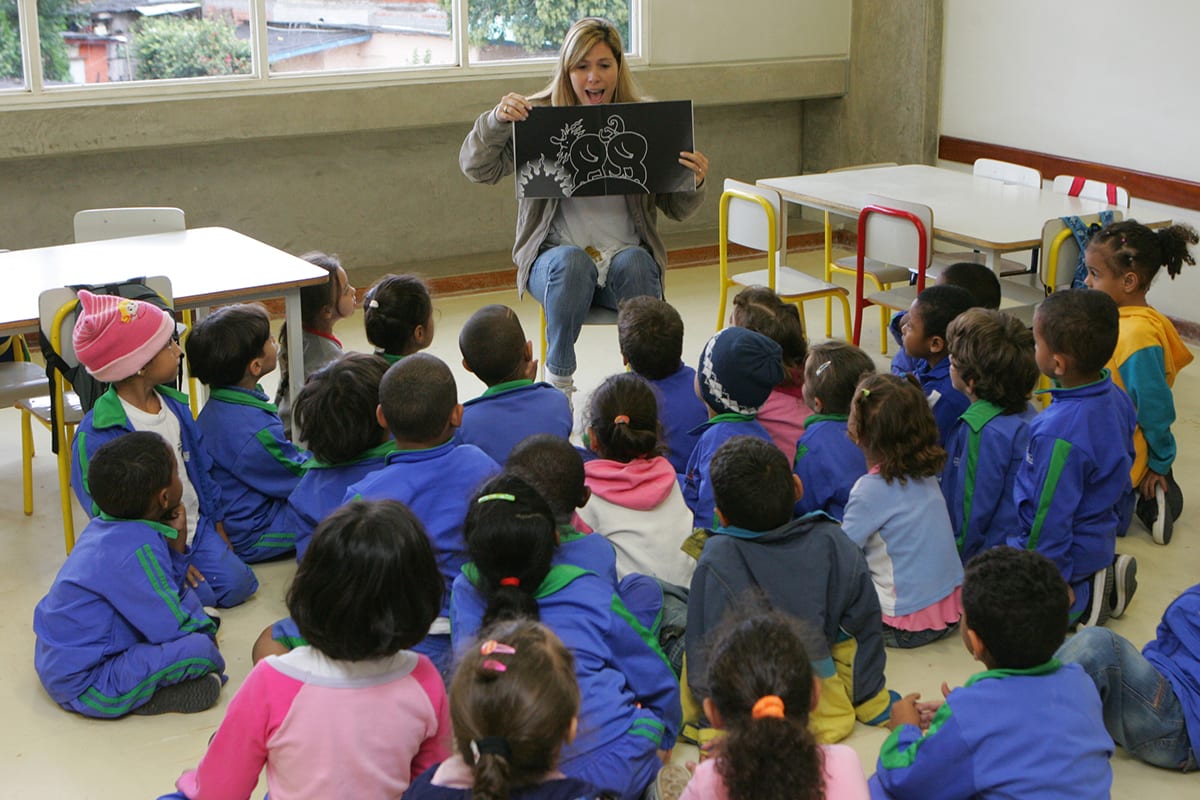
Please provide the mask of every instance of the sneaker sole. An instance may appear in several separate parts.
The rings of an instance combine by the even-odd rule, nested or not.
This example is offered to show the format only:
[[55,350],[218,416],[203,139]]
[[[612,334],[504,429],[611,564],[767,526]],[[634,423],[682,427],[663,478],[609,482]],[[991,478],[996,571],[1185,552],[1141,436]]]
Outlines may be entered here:
[[686,768],[678,764],[667,764],[659,770],[656,780],[658,796],[659,800],[677,800],[684,791],[690,780],[691,775]]
[[1136,592],[1138,585],[1136,576],[1137,572],[1137,562],[1133,557],[1126,555],[1118,555],[1114,563],[1116,600],[1110,613],[1110,618],[1116,619],[1122,617],[1126,610],[1130,601]]
[[1111,567],[1096,572],[1092,577],[1091,596],[1087,615],[1078,622],[1081,626],[1096,627],[1103,626],[1110,617],[1108,599],[1113,591],[1114,574]]
[[1155,502],[1158,511],[1157,517],[1150,527],[1153,540],[1158,544],[1165,545],[1170,542],[1173,526],[1170,512],[1168,508],[1165,493],[1161,486],[1157,486],[1155,490]]
[[151,698],[149,702],[134,710],[133,714],[144,715],[153,715],[167,713],[197,713],[213,707],[218,701],[222,684],[218,673],[208,673],[202,677],[160,688]]

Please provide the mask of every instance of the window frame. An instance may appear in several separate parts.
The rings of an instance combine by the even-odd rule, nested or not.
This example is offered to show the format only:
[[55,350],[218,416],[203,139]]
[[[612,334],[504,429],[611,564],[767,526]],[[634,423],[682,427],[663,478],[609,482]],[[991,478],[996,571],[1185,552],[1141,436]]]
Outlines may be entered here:
[[[29,107],[48,108],[161,101],[167,99],[234,97],[341,88],[361,89],[416,84],[430,84],[468,80],[472,78],[510,76],[514,78],[549,77],[553,71],[554,57],[537,57],[470,64],[468,38],[458,34],[465,29],[467,0],[452,0],[451,17],[456,65],[328,72],[271,73],[265,55],[267,51],[266,0],[250,0],[252,71],[247,75],[45,86],[41,64],[36,0],[17,0],[24,71],[24,87],[0,90],[0,109]],[[637,67],[649,65],[649,1],[631,0],[628,66]]]

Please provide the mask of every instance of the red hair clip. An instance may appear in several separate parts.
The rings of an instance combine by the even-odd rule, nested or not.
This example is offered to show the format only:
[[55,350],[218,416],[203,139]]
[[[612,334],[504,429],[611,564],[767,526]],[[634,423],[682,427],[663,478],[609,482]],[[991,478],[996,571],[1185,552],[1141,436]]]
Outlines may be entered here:
[[520,578],[510,576],[502,578],[499,582],[499,586],[520,587]]
[[516,649],[511,646],[497,641],[493,639],[483,642],[480,647],[480,654],[486,656],[494,654],[498,654],[511,655],[516,653]]

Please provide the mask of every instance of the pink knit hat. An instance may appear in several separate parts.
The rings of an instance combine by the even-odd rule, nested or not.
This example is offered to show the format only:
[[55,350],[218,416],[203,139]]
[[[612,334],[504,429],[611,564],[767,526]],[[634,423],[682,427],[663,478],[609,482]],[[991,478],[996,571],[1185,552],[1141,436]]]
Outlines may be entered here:
[[116,382],[134,375],[154,358],[166,345],[176,328],[173,317],[153,304],[112,295],[96,295],[82,288],[78,293],[81,308],[74,327],[72,339],[76,355],[90,374],[100,381]]

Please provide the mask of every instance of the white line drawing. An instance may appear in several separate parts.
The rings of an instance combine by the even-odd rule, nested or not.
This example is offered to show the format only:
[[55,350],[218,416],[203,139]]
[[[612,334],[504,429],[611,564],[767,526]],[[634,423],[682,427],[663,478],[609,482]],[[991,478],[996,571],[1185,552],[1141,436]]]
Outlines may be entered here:
[[541,196],[546,194],[534,194],[535,189],[545,188],[546,181],[565,197],[570,197],[592,182],[610,179],[619,179],[637,184],[643,191],[647,191],[647,169],[645,163],[649,148],[645,136],[637,132],[625,130],[625,121],[619,114],[612,114],[608,118],[606,126],[596,133],[588,132],[581,117],[564,126],[560,134],[550,138],[551,143],[559,147],[554,162],[547,162],[546,156],[523,166],[517,174],[518,198],[528,195]]

